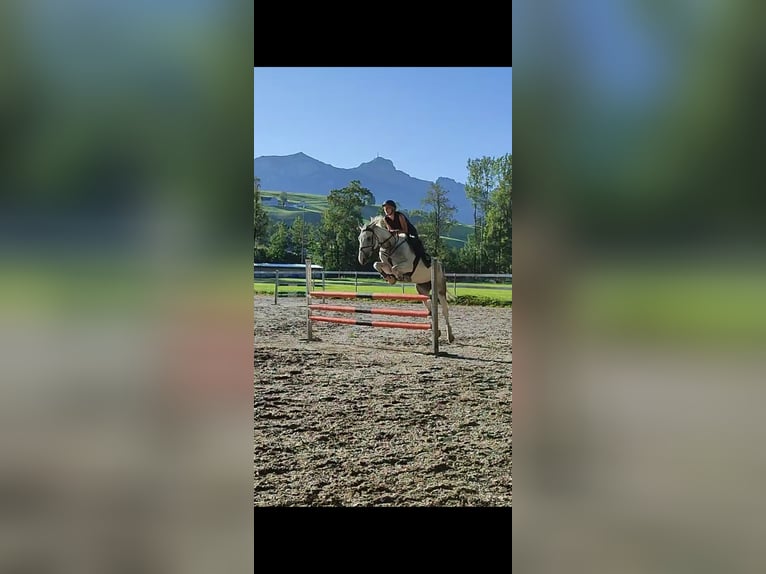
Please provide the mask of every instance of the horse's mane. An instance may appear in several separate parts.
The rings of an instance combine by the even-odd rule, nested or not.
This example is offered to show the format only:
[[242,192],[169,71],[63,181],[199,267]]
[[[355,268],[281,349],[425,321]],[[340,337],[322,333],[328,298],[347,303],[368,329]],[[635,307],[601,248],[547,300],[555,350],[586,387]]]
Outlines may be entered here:
[[373,224],[379,227],[386,228],[387,230],[387,227],[384,222],[384,216],[380,215],[377,215],[370,218],[370,224]]

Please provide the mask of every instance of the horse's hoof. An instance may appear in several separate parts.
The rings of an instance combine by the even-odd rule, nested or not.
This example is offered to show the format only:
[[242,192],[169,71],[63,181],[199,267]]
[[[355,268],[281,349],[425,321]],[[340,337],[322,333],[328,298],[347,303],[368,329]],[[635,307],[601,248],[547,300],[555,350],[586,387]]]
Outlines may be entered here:
[[397,279],[395,277],[391,276],[390,276],[386,278],[386,281],[389,283],[387,284],[394,285],[397,281]]

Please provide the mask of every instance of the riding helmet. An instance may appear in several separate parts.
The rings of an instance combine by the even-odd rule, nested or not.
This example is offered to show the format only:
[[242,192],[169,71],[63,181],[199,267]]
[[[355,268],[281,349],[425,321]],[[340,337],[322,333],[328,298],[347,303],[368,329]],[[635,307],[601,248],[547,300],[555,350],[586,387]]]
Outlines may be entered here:
[[392,206],[396,211],[396,209],[397,207],[395,202],[394,201],[389,199],[383,205],[384,207],[388,205]]

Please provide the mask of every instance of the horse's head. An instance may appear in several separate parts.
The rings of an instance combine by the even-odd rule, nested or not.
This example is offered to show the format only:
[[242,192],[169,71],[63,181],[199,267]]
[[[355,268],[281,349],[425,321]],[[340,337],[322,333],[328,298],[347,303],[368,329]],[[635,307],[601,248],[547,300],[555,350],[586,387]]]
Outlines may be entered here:
[[360,227],[360,233],[358,237],[359,244],[358,255],[358,260],[360,265],[364,265],[367,260],[377,248],[378,244],[373,227],[375,225],[374,221]]
[[[372,218],[370,222],[360,227],[360,233],[358,237],[359,244],[358,257],[360,265],[364,265],[373,253],[377,250],[391,237],[397,235],[388,231],[384,223],[382,216],[377,216]],[[385,236],[383,239],[380,235]]]

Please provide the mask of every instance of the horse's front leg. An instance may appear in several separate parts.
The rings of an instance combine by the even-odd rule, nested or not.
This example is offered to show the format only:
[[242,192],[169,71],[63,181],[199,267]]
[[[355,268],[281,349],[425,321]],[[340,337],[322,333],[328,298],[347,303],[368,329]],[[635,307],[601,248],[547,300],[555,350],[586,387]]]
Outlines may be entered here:
[[392,260],[392,265],[390,266],[391,272],[395,277],[401,281],[406,281],[405,275],[410,272],[410,266],[408,266],[406,261],[402,261],[394,263]]
[[400,265],[394,265],[390,268],[392,269],[392,273],[400,280],[404,280],[404,278],[405,272],[403,272]]
[[373,263],[373,266],[381,275],[388,283],[392,285],[396,283],[396,278],[393,273],[392,267],[388,264],[380,261]]

